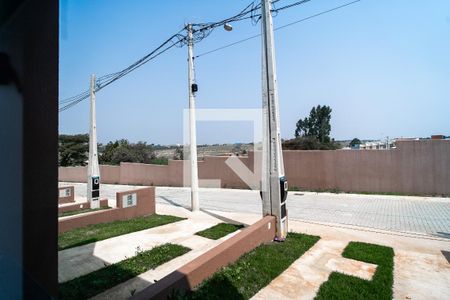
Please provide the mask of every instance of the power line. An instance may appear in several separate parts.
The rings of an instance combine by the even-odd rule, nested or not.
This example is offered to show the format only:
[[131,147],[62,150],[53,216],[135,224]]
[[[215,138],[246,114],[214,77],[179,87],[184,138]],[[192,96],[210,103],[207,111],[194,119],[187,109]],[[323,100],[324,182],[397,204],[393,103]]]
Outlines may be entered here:
[[216,52],[223,49],[233,46],[237,44],[239,44],[247,41],[261,36],[261,34],[256,34],[258,35],[251,36],[247,38],[231,43],[220,47],[206,52],[200,54],[195,56],[195,58],[201,57],[205,55],[207,55],[211,53]]
[[[253,25],[256,25],[261,17],[261,3],[259,0],[257,5],[255,4],[255,0],[244,9],[241,12],[234,16],[215,22],[192,24],[194,28],[193,33],[196,34],[202,33],[206,36],[209,35],[212,30],[223,25],[248,19],[252,19]],[[288,5],[283,6],[279,8],[274,8],[270,11],[273,13],[277,13],[282,10],[303,4],[312,0],[301,0],[295,2]],[[275,0],[271,2],[273,5],[282,0]],[[203,32],[207,32],[206,34]]]
[[[99,78],[96,82],[95,90],[96,92],[107,86],[126,75],[175,46],[181,47],[187,43],[187,36],[179,34],[187,28],[183,27],[180,31],[169,38],[154,50],[131,65],[121,71],[105,75]],[[260,4],[255,6],[255,1],[253,1],[243,10],[238,14],[230,18],[228,18],[218,22],[201,24],[195,24],[196,28],[193,41],[198,42],[208,36],[214,28],[226,23],[242,20],[246,15],[251,14],[259,8]],[[86,99],[90,97],[90,91],[88,90],[74,96],[60,101],[60,104],[65,104],[58,110],[61,112],[66,110]],[[166,48],[163,47],[169,44]]]
[[296,6],[303,4],[312,0],[301,0],[303,1],[298,1],[294,3],[275,9],[272,9],[272,12],[277,12],[277,13],[282,10],[290,8]]
[[[361,1],[362,0],[356,0],[333,8],[304,18],[298,20],[284,25],[276,28],[273,30],[275,31],[294,25],[298,23],[303,22],[316,17],[335,11],[340,9],[354,4]],[[195,56],[196,58],[204,56],[221,50],[247,41],[261,36],[261,34],[257,34],[247,38],[222,46]]]
[[363,0],[354,0],[356,1],[349,2],[339,6],[333,8],[310,16],[293,22],[287,24],[276,28],[275,30],[283,29],[284,28],[313,18],[328,13],[335,11],[340,9],[354,4]]
[[[179,47],[183,47],[187,42],[187,36],[180,33],[186,29],[186,26],[169,38],[154,50],[131,65],[118,72],[107,74],[97,79],[95,86],[95,93],[126,75],[150,61],[163,53],[176,46]],[[234,16],[215,22],[192,24],[194,28],[193,33],[194,42],[198,43],[205,38],[216,28],[224,25],[228,23],[236,22],[248,19],[252,19],[252,24],[256,25],[261,17],[261,1],[257,5],[254,0],[239,13]],[[60,104],[65,104],[58,110],[61,112],[66,110],[86,99],[90,97],[90,91],[88,90],[74,96],[70,97],[60,101]],[[312,0],[301,0],[282,7],[272,9],[272,13],[277,13],[282,10],[311,1]],[[278,2],[282,0],[273,0],[272,5]],[[246,39],[247,40],[259,36],[259,35]],[[233,44],[239,43],[244,41],[240,41]]]
[[[102,76],[97,79],[95,87],[95,92],[99,91],[114,82],[138,68],[175,46],[181,47],[187,43],[187,36],[180,33],[186,29],[184,26],[179,32],[173,35],[154,50],[123,70]],[[217,22],[199,24],[195,24],[196,27],[193,41],[198,42],[207,37],[213,29],[226,23],[239,21],[245,19],[250,13],[251,17],[260,7],[260,4],[255,5],[255,0],[248,5],[241,12],[234,16]],[[58,110],[61,112],[66,110],[86,99],[90,97],[90,91],[87,90],[77,95],[60,101],[60,105],[65,104]],[[274,0],[277,2],[281,0]]]
[[[105,75],[101,77],[96,81],[96,85],[95,90],[96,92],[102,89],[117,80],[138,68],[170,49],[176,46],[182,46],[185,42],[186,36],[180,34],[180,32],[184,30],[184,28],[172,36],[155,49],[131,65],[121,71]],[[60,113],[61,112],[66,110],[86,99],[90,97],[90,91],[88,90],[81,93],[76,96],[71,97],[61,101],[60,104],[66,104],[59,109]]]

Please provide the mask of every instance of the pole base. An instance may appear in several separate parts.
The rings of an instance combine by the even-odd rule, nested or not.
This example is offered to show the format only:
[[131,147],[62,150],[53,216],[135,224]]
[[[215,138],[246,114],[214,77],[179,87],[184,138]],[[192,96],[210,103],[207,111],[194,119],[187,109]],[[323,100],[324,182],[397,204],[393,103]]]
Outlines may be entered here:
[[282,237],[275,236],[274,241],[277,242],[284,242],[286,238]]

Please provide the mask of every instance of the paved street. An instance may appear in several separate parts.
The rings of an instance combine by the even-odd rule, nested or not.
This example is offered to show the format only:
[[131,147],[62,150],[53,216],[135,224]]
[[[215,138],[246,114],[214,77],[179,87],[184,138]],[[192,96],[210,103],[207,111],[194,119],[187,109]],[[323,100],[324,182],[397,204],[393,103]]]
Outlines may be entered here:
[[[371,195],[341,194],[300,192],[289,192],[287,203],[289,219],[311,222],[341,224],[421,235],[445,238],[450,238],[450,198]],[[202,209],[228,212],[261,213],[261,200],[257,191],[230,189],[199,189],[200,205]],[[187,208],[190,206],[190,192],[188,188],[163,187],[156,187],[157,203],[164,204],[173,204]],[[111,185],[103,184],[101,188],[101,196],[110,198],[110,204],[114,206],[115,192],[141,187],[137,186]],[[80,202],[86,196],[85,184],[66,183],[70,185],[75,185],[76,194]]]

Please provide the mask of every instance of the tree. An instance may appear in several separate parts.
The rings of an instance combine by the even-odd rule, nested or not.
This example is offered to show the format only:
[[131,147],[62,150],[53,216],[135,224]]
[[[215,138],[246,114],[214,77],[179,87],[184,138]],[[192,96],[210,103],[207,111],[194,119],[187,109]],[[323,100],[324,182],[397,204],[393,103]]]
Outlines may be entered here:
[[325,106],[318,105],[317,107],[313,107],[310,112],[309,116],[299,120],[296,125],[295,136],[296,138],[301,137],[312,137],[316,138],[319,142],[324,143],[328,143],[332,140],[330,139],[331,125],[330,123],[331,119],[331,114],[332,110],[329,106],[323,105]]
[[100,155],[99,160],[101,164],[108,164],[117,165],[121,162],[130,162],[145,163],[149,163],[156,157],[153,149],[151,145],[147,145],[146,142],[130,143],[125,139],[121,139],[114,142],[110,142],[105,146],[102,154]]
[[283,149],[296,150],[334,150],[340,148],[340,144],[330,138],[331,128],[331,115],[332,109],[328,106],[324,105],[324,106],[319,105],[311,109],[309,116],[299,120],[296,124],[295,134],[295,138],[283,142]]
[[359,138],[354,138],[349,144],[349,146],[353,148],[354,147],[358,145],[362,144],[361,140],[357,139]]
[[335,150],[340,148],[339,143],[335,142],[333,138],[329,143],[322,143],[318,141],[315,137],[309,136],[303,136],[292,139],[284,141],[281,147],[285,150]]
[[89,143],[89,134],[78,134],[74,135],[59,135],[59,166],[85,166],[88,159]]
[[175,150],[175,152],[173,158],[175,160],[182,160],[184,159],[184,155],[183,148],[182,146],[177,146]]
[[104,148],[100,155],[99,156],[99,163],[102,164],[111,164],[112,160],[112,158],[116,150],[119,146],[119,141],[112,142],[110,141]]

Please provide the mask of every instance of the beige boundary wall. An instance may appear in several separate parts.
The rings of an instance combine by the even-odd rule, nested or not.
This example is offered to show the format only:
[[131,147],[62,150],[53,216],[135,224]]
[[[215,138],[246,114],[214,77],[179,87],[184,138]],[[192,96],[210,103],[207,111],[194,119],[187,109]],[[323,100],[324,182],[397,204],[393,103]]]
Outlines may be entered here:
[[211,276],[222,267],[226,266],[234,262],[244,254],[252,250],[262,244],[273,241],[275,234],[275,217],[271,216],[267,216],[243,230],[175,271],[133,296],[130,298],[134,300],[153,299],[166,299],[171,294],[172,290],[191,290]]
[[58,188],[58,204],[63,204],[68,203],[75,202],[74,194],[74,186],[64,186]]
[[[58,208],[58,213],[61,214],[63,213],[76,211],[88,209],[90,208],[90,203],[88,202],[83,202],[81,203],[77,203],[65,205],[60,205]],[[100,208],[104,208],[108,207],[108,199],[104,198],[99,200]]]
[[[283,151],[286,176],[291,187],[296,187],[307,190],[319,190],[336,189],[346,192],[398,193],[424,195],[450,195],[450,140],[426,140],[424,141],[405,141],[397,142],[397,148],[389,150],[349,150],[327,151],[303,151],[291,150]],[[103,183],[152,185],[161,186],[183,186],[183,161],[176,161],[170,160],[168,165],[154,165],[131,163],[123,163],[119,166],[101,166],[101,179]],[[246,184],[241,180],[225,162],[229,157],[206,157],[204,161],[199,161],[199,180],[220,180],[220,186],[226,188],[249,188]],[[86,182],[86,167],[59,167],[59,180],[71,182]],[[248,157],[239,157],[243,163],[253,170],[253,155],[251,151]],[[200,186],[211,186],[210,184],[200,181]]]
[[[59,226],[59,234],[77,228],[94,224],[105,223],[121,220],[126,220],[142,216],[151,215],[155,213],[155,187],[148,187],[139,189],[121,192],[116,193],[116,199],[117,207],[109,209],[96,211],[78,215],[61,218],[58,220]],[[136,197],[136,205],[127,207],[123,207],[124,198],[122,197],[129,195],[135,195]]]

